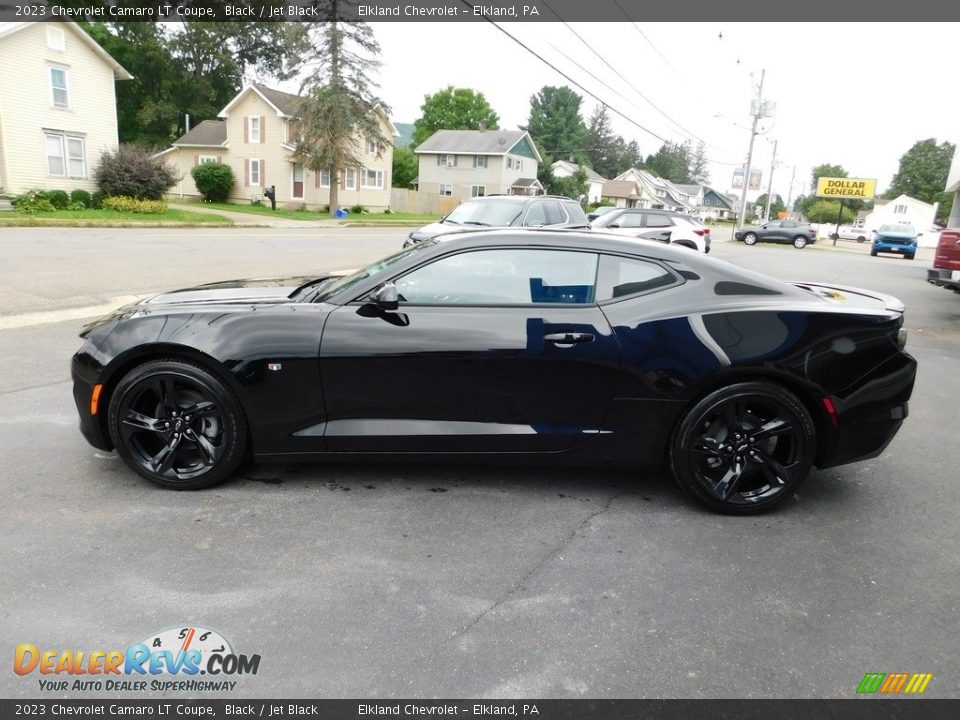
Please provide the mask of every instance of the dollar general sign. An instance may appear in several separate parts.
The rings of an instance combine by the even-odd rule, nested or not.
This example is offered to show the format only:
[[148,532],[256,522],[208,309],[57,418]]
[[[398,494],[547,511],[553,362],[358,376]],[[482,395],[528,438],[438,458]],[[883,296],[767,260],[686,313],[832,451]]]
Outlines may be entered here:
[[840,199],[848,199],[869,200],[874,197],[876,181],[872,179],[852,178],[842,178],[820,177],[817,184],[815,196]]

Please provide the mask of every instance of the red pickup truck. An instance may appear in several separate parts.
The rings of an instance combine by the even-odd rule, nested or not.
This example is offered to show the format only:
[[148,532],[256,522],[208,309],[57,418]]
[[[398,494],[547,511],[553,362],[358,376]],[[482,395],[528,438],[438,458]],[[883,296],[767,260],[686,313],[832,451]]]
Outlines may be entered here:
[[928,269],[927,280],[935,285],[948,288],[960,293],[960,280],[953,279],[953,271],[960,271],[960,229],[952,228],[942,231],[935,255],[932,269]]

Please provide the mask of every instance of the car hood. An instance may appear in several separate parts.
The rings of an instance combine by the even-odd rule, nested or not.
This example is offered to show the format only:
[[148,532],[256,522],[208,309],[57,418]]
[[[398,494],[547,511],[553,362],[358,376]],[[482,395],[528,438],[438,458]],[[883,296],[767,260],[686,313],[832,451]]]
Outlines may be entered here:
[[141,306],[199,304],[203,305],[218,304],[228,304],[273,303],[286,301],[294,289],[306,283],[325,279],[330,276],[296,276],[292,277],[257,279],[242,279],[205,284],[157,294],[142,300],[134,305]]
[[877,231],[876,234],[875,239],[913,240],[917,237],[915,233],[900,231]]

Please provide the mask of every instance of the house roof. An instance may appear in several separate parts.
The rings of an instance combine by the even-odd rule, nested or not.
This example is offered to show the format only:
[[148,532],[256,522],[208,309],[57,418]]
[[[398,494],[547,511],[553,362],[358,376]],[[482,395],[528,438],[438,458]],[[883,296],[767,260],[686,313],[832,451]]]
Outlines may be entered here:
[[616,180],[611,180],[603,183],[601,194],[603,197],[622,198],[626,198],[637,197],[637,185],[635,181]]
[[513,182],[512,187],[543,187],[536,178],[518,178]]
[[526,137],[532,147],[538,162],[543,162],[528,133],[524,131],[496,130],[438,130],[414,150],[417,154],[447,154],[505,155]]
[[701,185],[697,184],[674,184],[674,188],[675,187],[682,193],[686,195],[696,195],[700,192]]
[[[56,23],[68,28],[112,69],[115,80],[130,80],[134,77],[124,68],[86,32],[75,22],[70,21]],[[37,22],[0,22],[0,39],[37,24]]]
[[[273,108],[278,117],[292,118],[296,116],[302,99],[301,96],[267,87],[261,84],[254,83],[241,89],[219,113],[218,117],[227,118],[230,112],[242,99],[248,92],[253,92],[260,96],[265,102]],[[389,118],[383,115],[389,127],[390,133],[393,137],[399,137],[399,133]]]
[[588,180],[595,182],[606,182],[608,179],[602,176],[591,168],[566,161],[558,160],[551,165],[554,169],[559,166],[563,166],[568,169],[571,173],[575,173],[577,170],[582,169],[586,173]]
[[708,186],[704,186],[704,198],[707,195],[712,193],[715,197],[729,209],[732,211],[734,208],[734,202],[731,197]]
[[179,146],[220,147],[226,144],[227,137],[225,121],[204,120],[175,141],[172,145]]

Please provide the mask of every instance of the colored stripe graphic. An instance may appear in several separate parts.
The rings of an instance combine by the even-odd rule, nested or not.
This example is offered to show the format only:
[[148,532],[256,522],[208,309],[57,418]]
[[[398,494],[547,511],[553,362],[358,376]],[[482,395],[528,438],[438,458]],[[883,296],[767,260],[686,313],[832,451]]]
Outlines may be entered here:
[[860,694],[871,694],[875,693],[886,694],[922,694],[934,676],[930,673],[866,673],[855,691]]

